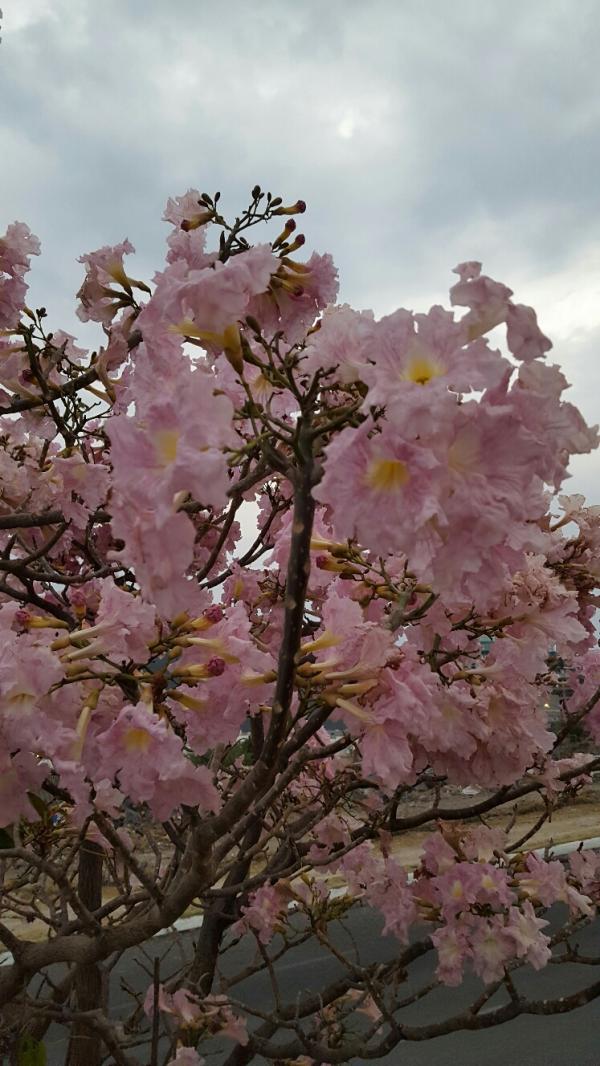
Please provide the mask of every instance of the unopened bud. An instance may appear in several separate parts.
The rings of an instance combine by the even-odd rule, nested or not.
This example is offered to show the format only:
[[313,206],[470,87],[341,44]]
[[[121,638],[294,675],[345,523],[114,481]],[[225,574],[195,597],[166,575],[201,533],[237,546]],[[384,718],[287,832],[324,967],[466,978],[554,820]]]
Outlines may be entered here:
[[303,200],[299,200],[287,207],[279,207],[272,213],[275,215],[293,215],[299,213],[304,213],[306,209],[306,204]]
[[207,668],[209,676],[221,676],[225,670],[225,661],[220,657],[215,656],[210,659],[207,665]]
[[248,315],[245,320],[248,326],[257,334],[261,334],[261,329],[260,325],[254,316]]
[[211,677],[215,677],[220,676],[224,673],[226,665],[225,660],[219,656],[214,656],[206,664],[189,664],[180,666],[172,671],[173,676],[197,680],[205,680]]
[[31,616],[25,626],[29,629],[45,628],[54,629],[68,629],[68,623],[53,617]]
[[316,557],[315,562],[316,568],[331,572],[336,572],[348,576],[360,574],[361,572],[360,568],[346,560],[340,559],[336,559],[330,555],[321,554]]
[[298,234],[295,238],[293,242],[286,247],[286,255],[294,252],[304,245],[306,239],[304,234]]
[[236,372],[241,375],[243,371],[243,355],[239,329],[235,323],[226,327],[223,334],[224,348],[225,357]]
[[285,224],[283,229],[272,243],[273,250],[274,249],[284,242],[286,242],[291,233],[296,229],[296,223],[294,219],[289,219]]

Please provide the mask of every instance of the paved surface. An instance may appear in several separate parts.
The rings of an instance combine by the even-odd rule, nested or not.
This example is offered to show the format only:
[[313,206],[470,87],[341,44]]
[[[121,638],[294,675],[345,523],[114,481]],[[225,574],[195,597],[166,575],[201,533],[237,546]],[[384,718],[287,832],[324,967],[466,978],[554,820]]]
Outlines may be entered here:
[[[397,1048],[381,1062],[401,1066],[600,1066],[600,1003],[600,998],[589,1005],[566,1015],[547,1017],[538,1016],[524,1017],[480,1033],[457,1033],[422,1043],[412,1043]],[[340,974],[340,963],[308,942],[297,948],[276,967],[284,998],[293,1000],[301,989],[318,990]],[[362,961],[384,961],[393,957],[397,948],[394,939],[380,937],[381,922],[372,911],[356,908],[346,920],[347,929],[336,928],[336,942],[348,951],[358,950]],[[534,998],[569,994],[600,978],[600,967],[548,966],[539,975],[527,970],[519,976],[519,986]],[[449,1016],[469,1002],[482,986],[472,977],[458,989],[441,989],[404,1012],[402,1020],[412,1024],[421,1024]],[[115,1018],[130,1010],[131,1001],[119,986],[121,977],[138,990],[145,990],[150,982],[133,952],[114,969],[111,981],[111,1012]],[[162,957],[161,973],[176,969],[182,953],[187,956],[192,948],[194,933],[184,933],[177,938],[165,937],[153,941],[146,955]],[[268,1008],[271,998],[268,976],[260,975],[235,987],[236,997],[250,1006]],[[47,1035],[48,1066],[64,1066],[67,1043],[61,1031],[55,1028]],[[600,954],[600,919],[578,938],[589,953]],[[247,940],[232,952],[226,969],[231,971],[250,959],[254,948]],[[423,980],[432,970],[431,960],[422,960],[415,966],[413,980]],[[215,1047],[216,1054],[209,1059],[211,1066],[217,1066],[222,1058]],[[147,1063],[147,1056],[141,1048],[138,1054],[140,1064]],[[145,959],[144,967],[151,971],[151,964]]]

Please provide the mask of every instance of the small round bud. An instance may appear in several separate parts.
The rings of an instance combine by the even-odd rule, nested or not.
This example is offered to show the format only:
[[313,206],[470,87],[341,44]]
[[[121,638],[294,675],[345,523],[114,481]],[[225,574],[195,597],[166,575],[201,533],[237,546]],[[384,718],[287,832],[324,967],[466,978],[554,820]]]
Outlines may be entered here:
[[211,658],[207,664],[207,669],[208,675],[213,677],[220,676],[224,673],[226,662],[220,657],[215,656]]

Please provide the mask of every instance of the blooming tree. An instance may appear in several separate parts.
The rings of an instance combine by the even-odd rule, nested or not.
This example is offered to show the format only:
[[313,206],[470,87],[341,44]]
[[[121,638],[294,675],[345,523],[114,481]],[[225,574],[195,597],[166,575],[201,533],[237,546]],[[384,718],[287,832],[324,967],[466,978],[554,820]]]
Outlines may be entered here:
[[[519,968],[581,958],[567,938],[594,914],[600,894],[600,861],[593,852],[576,852],[567,864],[527,850],[527,842],[555,805],[575,796],[600,760],[592,754],[565,754],[564,741],[576,729],[600,737],[600,660],[593,621],[600,541],[600,509],[560,492],[571,456],[595,449],[598,435],[563,397],[567,384],[532,311],[472,261],[457,266],[448,309],[398,310],[382,318],[336,303],[337,273],[329,254],[298,258],[305,239],[295,228],[305,203],[288,205],[254,187],[249,207],[232,222],[221,213],[220,198],[192,190],[167,202],[167,260],[150,285],[131,275],[129,241],[84,255],[77,316],[97,324],[104,340],[92,353],[27,306],[25,274],[40,245],[24,223],[11,224],[0,242],[0,629],[0,728],[3,920],[0,983],[5,1045],[32,1062],[52,1021],[70,1033],[69,1063],[199,1063],[206,1041],[222,1037],[228,1066],[256,1059],[335,1063],[382,1056],[399,1043],[582,1005],[600,992],[597,983],[558,1001],[527,998],[519,984]],[[191,953],[165,976],[156,960],[126,1019],[111,1010],[108,980],[117,961],[191,910],[202,916]],[[385,964],[341,951],[333,931],[359,901],[378,912],[398,948]],[[284,997],[276,965],[310,937],[337,962],[336,980]],[[402,1013],[439,984],[457,985],[469,970],[483,982],[474,1001],[443,1020],[414,1025]],[[525,832],[511,828],[514,801],[533,792],[544,798],[541,818]],[[240,981],[262,972],[271,981],[271,1002],[256,1010],[235,993]],[[543,705],[555,688],[558,656],[570,665],[559,724],[551,730]],[[402,863],[403,834],[429,828],[411,872]],[[552,933],[544,910],[558,901],[567,906],[562,927]],[[255,945],[236,968],[221,966],[241,942]],[[410,975],[424,956],[433,959],[426,981]],[[473,801],[456,795],[466,784],[484,789]],[[500,987],[508,993],[500,1006],[483,1009]],[[246,237],[259,224],[265,240],[252,246]]]

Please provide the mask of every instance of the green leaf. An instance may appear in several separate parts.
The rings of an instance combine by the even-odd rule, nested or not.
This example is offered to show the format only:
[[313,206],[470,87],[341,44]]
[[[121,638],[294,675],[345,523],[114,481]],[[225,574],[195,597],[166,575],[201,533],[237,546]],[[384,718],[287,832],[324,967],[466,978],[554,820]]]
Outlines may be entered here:
[[30,1035],[26,1034],[20,1038],[17,1050],[17,1066],[46,1066],[46,1049],[44,1043],[34,1040]]

